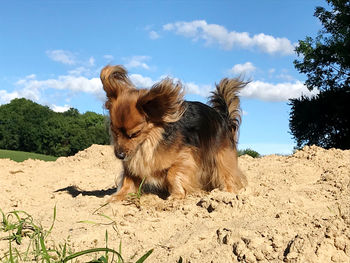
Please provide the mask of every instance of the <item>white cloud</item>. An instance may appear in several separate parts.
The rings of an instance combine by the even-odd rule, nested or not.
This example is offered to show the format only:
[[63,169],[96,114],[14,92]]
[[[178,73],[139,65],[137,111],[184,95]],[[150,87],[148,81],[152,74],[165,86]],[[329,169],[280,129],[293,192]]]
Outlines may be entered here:
[[70,109],[72,107],[66,104],[63,106],[58,106],[53,104],[51,105],[50,106],[50,107],[53,111],[58,112],[64,112]]
[[94,66],[95,65],[95,61],[94,57],[90,57],[88,62],[89,66]]
[[292,81],[296,79],[292,76],[286,73],[282,73],[276,76],[276,77],[285,81]]
[[265,101],[286,101],[293,98],[297,98],[303,95],[311,97],[312,96],[318,94],[318,90],[309,91],[304,84],[300,81],[279,83],[275,84],[259,81],[254,81],[249,83],[246,87],[241,90],[241,96],[249,98],[253,98]]
[[89,75],[91,74],[91,70],[83,66],[79,66],[81,67],[78,67],[72,70],[68,71],[68,74],[71,75],[79,76],[84,75]]
[[151,40],[152,38],[154,40],[160,38],[160,35],[155,31],[153,30],[149,32],[149,36]]
[[[293,98],[297,98],[303,95],[311,97],[319,93],[317,90],[309,91],[304,84],[300,81],[278,83],[276,84],[260,81],[254,81],[249,83],[246,87],[244,87],[240,93],[242,97],[258,99],[263,101],[278,102],[287,101]],[[183,82],[184,89],[187,94],[191,94],[198,95],[204,97],[210,96],[210,92],[214,90],[214,85],[200,85],[193,82]],[[149,88],[157,82],[166,77],[167,76],[162,76],[157,80],[153,80],[149,77],[144,76],[139,74],[129,74],[130,79],[134,85],[138,88]],[[175,82],[179,80],[177,78],[173,78]]]
[[133,84],[138,88],[149,88],[157,82],[153,80],[149,77],[145,77],[139,74],[130,74],[129,77]]
[[26,88],[29,89],[35,88],[48,89],[50,88],[60,90],[69,90],[77,92],[80,91],[91,93],[93,93],[102,88],[102,84],[100,85],[96,85],[96,80],[101,81],[97,78],[87,79],[87,78],[79,76],[62,75],[56,79],[38,80],[29,80],[25,81],[21,80],[16,83],[22,85]]
[[271,74],[275,73],[276,69],[274,68],[272,68],[268,70],[268,73]]
[[[132,83],[138,88],[145,88],[147,89],[151,87],[156,83],[164,79],[170,77],[165,75],[160,76],[157,80],[153,80],[149,77],[146,77],[139,74],[130,74],[129,77]],[[214,89],[211,85],[198,85],[193,82],[182,82],[183,88],[184,86],[185,93],[199,95],[205,97],[209,96],[211,91]],[[175,83],[179,81],[180,80],[176,78],[172,78],[174,82]]]
[[[81,92],[91,94],[103,102],[105,100],[105,96],[100,79],[97,77],[90,78],[81,75],[86,73],[87,69],[83,67],[79,67],[71,71],[66,75],[62,75],[57,77],[44,80],[38,80],[35,74],[29,75],[15,82],[15,91],[0,90],[0,104],[9,103],[12,99],[23,97],[38,102],[43,101],[43,92],[50,89],[63,91],[67,91],[74,94]],[[315,90],[310,92],[302,82],[298,80],[273,84],[268,82],[260,81],[254,81],[249,83],[240,93],[242,97],[259,99],[265,101],[287,101],[292,98],[300,97],[301,95],[310,96],[316,95],[319,91]],[[187,94],[192,94],[199,95],[203,97],[208,97],[214,88],[214,84],[210,85],[197,84],[193,82],[183,82],[184,88]],[[164,78],[163,76],[156,80],[149,77],[138,74],[129,74],[131,80],[137,88],[149,88],[157,82]],[[255,69],[254,65],[247,63],[235,65],[232,69],[235,73],[241,72],[245,69],[251,71]],[[57,110],[63,110],[63,107],[68,107],[68,105],[62,106],[53,106]],[[174,81],[178,81],[175,77]]]
[[251,73],[255,71],[256,69],[256,68],[251,62],[247,62],[243,64],[237,64],[232,67],[228,72],[231,75],[242,75]]
[[[300,81],[278,83],[276,84],[260,81],[253,81],[241,90],[240,94],[242,97],[258,99],[259,100],[273,102],[285,102],[293,98],[297,98],[303,95],[311,97],[319,93],[317,90],[309,91],[304,84]],[[200,85],[193,82],[183,82],[183,84],[186,94],[191,94],[198,95],[204,97],[210,96],[210,92],[214,90],[214,85]],[[139,74],[129,74],[130,79],[134,85],[138,88],[149,88],[157,82],[166,77],[163,76],[157,80],[153,80],[149,77],[146,77]],[[173,78],[175,82],[179,80],[177,78]]]
[[236,47],[247,49],[257,48],[261,51],[270,54],[276,54],[289,55],[294,53],[294,45],[286,38],[278,38],[261,33],[256,35],[251,36],[246,32],[229,31],[223,26],[215,24],[209,24],[204,20],[197,20],[189,22],[180,22],[170,23],[163,26],[163,30],[168,31],[174,31],[176,34],[181,35],[196,41],[200,39],[204,40],[207,45],[217,44],[225,50],[230,50]]
[[183,83],[184,88],[186,93],[189,94],[199,95],[203,97],[208,97],[213,89],[214,88],[210,85],[198,85],[192,82],[186,82],[188,83]]
[[[132,83],[138,88],[145,88],[147,89],[151,87],[156,83],[168,77],[170,77],[165,75],[160,76],[157,80],[153,80],[149,77],[146,77],[139,74],[130,74],[129,77]],[[182,82],[184,89],[187,94],[192,94],[199,95],[205,97],[209,96],[211,91],[214,89],[211,85],[198,85],[193,82]],[[180,80],[176,78],[172,78],[175,83]]]
[[[292,82],[290,81],[295,81],[296,79],[287,72],[289,72],[288,69],[281,69],[279,74],[275,73],[275,71],[274,77],[283,81]],[[269,74],[272,76],[273,74]]]
[[77,62],[75,57],[74,54],[69,51],[61,50],[47,50],[46,53],[49,58],[57,62],[63,63],[64,64],[73,65]]
[[0,90],[0,105],[9,103],[12,100],[16,98],[17,98],[21,97],[19,93],[17,91],[9,92],[6,90]]
[[129,58],[123,58],[123,59],[126,63],[125,62],[125,67],[129,69],[134,68],[142,68],[147,70],[151,69],[150,68],[147,63],[144,62],[147,61],[152,57],[146,56],[133,56]]
[[2,104],[6,104],[11,102],[11,100],[18,98],[25,98],[29,99],[33,101],[39,101],[40,99],[40,92],[37,88],[33,88],[31,89],[27,89],[17,90],[10,92],[6,90],[0,90],[0,105]]
[[107,60],[109,62],[113,61],[114,60],[114,56],[112,55],[106,54],[108,55],[104,55],[103,58]]
[[35,74],[31,74],[25,77],[27,79],[35,79],[36,77],[36,75]]
[[[20,88],[23,97],[37,101],[40,99],[40,92],[43,90],[52,89],[61,90],[65,90],[70,91],[75,93],[82,92],[89,93],[94,95],[103,101],[105,96],[103,91],[101,82],[99,78],[91,78],[91,79],[81,76],[66,75],[62,75],[55,79],[40,80],[34,79],[23,79],[19,80],[16,84],[18,88]],[[34,95],[38,96],[33,99]]]

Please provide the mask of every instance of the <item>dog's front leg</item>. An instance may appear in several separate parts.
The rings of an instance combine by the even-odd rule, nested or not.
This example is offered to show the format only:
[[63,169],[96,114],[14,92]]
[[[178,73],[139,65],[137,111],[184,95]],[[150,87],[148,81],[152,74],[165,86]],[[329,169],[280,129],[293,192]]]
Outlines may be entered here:
[[127,195],[131,193],[135,193],[137,192],[141,182],[141,179],[137,177],[131,176],[127,173],[124,176],[123,183],[121,188],[118,192],[111,196],[111,197],[108,201],[110,202],[114,202],[118,201],[125,200]]
[[192,160],[192,156],[188,156],[187,160],[181,160],[181,162],[174,164],[168,171],[166,179],[166,187],[170,194],[169,198],[174,199],[181,199],[185,197],[187,193],[190,193],[200,189],[200,186],[197,175],[197,167]]
[[186,193],[185,189],[182,184],[181,179],[183,176],[183,174],[175,169],[170,169],[168,172],[166,180],[167,188],[168,191],[170,195],[169,198],[172,199],[181,199],[185,197]]

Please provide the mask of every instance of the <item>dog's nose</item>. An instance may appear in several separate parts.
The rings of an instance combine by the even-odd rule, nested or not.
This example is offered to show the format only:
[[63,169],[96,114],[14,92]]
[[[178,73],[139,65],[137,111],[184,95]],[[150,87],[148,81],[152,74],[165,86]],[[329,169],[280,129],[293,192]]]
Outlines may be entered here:
[[123,160],[125,157],[126,156],[124,152],[116,150],[115,149],[115,154],[118,159]]

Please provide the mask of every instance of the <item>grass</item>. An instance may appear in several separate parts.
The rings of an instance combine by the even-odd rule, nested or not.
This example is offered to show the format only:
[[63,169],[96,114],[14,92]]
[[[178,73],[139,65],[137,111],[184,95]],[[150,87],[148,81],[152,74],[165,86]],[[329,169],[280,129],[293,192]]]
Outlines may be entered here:
[[[53,245],[49,237],[54,225],[56,218],[56,206],[55,208],[52,223],[49,229],[45,230],[40,224],[35,223],[31,215],[24,211],[13,211],[5,214],[0,208],[0,232],[0,242],[8,242],[7,250],[0,257],[0,262],[6,263],[29,262],[55,263],[78,262],[80,257],[89,255],[91,259],[87,261],[85,257],[83,262],[96,263],[106,263],[110,262],[123,263],[124,260],[121,254],[121,241],[119,247],[119,251],[114,250],[108,246],[108,233],[106,230],[105,239],[106,247],[86,249],[81,251],[73,252],[68,242],[58,245]],[[153,250],[151,249],[138,259],[135,263],[143,263],[149,257]],[[117,223],[113,220],[113,224]]]
[[141,205],[140,200],[141,202],[141,197],[143,193],[142,188],[145,181],[146,177],[144,177],[141,182],[137,192],[135,193],[129,193],[128,195],[131,201],[138,207],[142,206]]
[[17,162],[21,162],[30,158],[31,159],[36,159],[46,161],[54,161],[59,157],[50,156],[41,154],[25,152],[21,151],[3,150],[0,149],[0,158],[8,158],[12,160]]

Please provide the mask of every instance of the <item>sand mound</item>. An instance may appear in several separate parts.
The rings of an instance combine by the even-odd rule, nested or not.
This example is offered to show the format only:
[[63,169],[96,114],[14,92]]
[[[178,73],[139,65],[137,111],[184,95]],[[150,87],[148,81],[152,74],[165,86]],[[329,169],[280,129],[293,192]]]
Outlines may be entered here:
[[[57,217],[51,237],[56,245],[67,241],[75,251],[105,245],[105,230],[109,233],[108,242],[110,247],[117,249],[121,240],[124,259],[137,258],[153,247],[154,251],[146,262],[177,262],[181,256],[185,262],[350,262],[350,151],[326,150],[316,147],[307,147],[291,156],[282,156],[272,155],[256,159],[247,156],[239,157],[240,167],[247,176],[249,185],[243,193],[235,195],[215,190],[211,192],[189,196],[185,200],[175,201],[163,200],[153,195],[143,195],[139,205],[124,202],[101,207],[115,188],[115,181],[121,170],[121,164],[114,158],[112,147],[94,145],[72,157],[60,158],[55,162],[48,162],[29,160],[19,164],[6,159],[0,160],[0,208],[5,212],[16,210],[25,210],[45,227],[49,227],[52,219],[53,207],[57,206]],[[0,240],[0,257],[6,251],[8,243]],[[100,224],[96,225],[79,222],[84,220],[93,221]],[[115,221],[114,228],[110,220],[100,214],[108,216]]]

